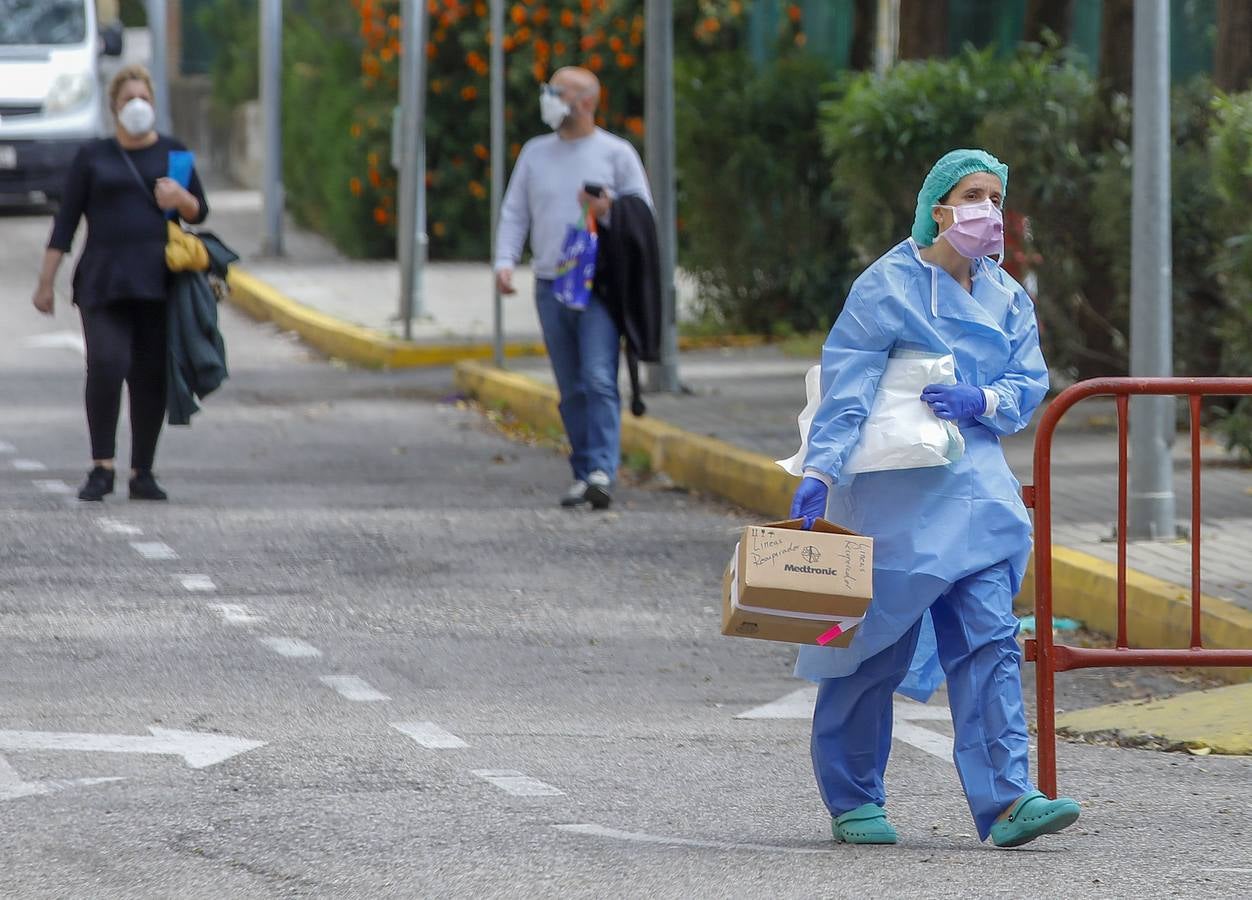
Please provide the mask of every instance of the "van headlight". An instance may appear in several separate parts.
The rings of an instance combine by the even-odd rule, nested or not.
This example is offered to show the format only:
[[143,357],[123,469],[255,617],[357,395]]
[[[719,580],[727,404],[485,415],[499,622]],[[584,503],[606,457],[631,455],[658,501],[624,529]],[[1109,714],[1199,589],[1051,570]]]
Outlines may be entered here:
[[49,113],[56,113],[71,110],[81,105],[91,97],[93,88],[92,77],[83,73],[63,73],[54,80],[45,101],[45,110]]

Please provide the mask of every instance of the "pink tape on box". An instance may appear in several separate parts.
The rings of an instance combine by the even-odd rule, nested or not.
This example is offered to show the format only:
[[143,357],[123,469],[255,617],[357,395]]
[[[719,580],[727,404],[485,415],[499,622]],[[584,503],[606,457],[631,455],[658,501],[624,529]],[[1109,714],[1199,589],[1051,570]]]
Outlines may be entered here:
[[843,629],[841,625],[836,625],[816,638],[816,643],[821,646],[825,646],[839,637],[843,633]]

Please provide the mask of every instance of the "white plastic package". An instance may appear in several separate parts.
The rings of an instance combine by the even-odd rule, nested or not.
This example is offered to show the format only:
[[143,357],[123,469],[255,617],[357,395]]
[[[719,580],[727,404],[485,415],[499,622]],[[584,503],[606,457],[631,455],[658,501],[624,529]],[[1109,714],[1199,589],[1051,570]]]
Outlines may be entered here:
[[[964,440],[955,423],[939,419],[919,396],[928,384],[956,384],[954,359],[950,354],[938,355],[909,351],[896,351],[888,359],[869,414],[862,427],[859,439],[842,471],[847,474],[939,466],[959,460],[964,452]],[[790,459],[777,461],[778,465],[794,475],[802,475],[804,458],[807,454],[809,430],[821,401],[820,366],[813,366],[806,375],[807,404],[798,419],[801,438],[801,449]]]

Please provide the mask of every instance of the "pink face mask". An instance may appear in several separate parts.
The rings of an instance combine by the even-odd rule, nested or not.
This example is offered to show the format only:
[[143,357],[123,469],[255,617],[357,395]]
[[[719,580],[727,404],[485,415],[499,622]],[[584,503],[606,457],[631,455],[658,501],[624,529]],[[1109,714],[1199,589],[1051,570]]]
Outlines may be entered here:
[[989,199],[976,203],[958,206],[936,205],[953,211],[954,224],[937,236],[944,238],[963,256],[972,259],[993,255],[1003,255],[1004,249],[1002,212]]

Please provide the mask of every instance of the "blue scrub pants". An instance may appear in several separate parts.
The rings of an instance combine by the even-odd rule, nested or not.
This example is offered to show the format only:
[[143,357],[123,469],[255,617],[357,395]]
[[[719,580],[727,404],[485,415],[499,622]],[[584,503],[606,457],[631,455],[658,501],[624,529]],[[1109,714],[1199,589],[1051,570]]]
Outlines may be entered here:
[[571,446],[570,463],[575,479],[586,480],[591,471],[602,470],[615,480],[620,457],[620,397],[618,383],[620,336],[611,314],[598,297],[593,296],[587,308],[581,311],[570,309],[555,298],[552,280],[536,279],[536,302],[544,339],[560,395],[559,411]]
[[[954,760],[981,839],[985,841],[996,818],[1019,797],[1035,788],[1029,780],[1028,737],[1022,701],[1017,618],[1013,615],[1009,564],[1002,563],[957,581],[931,608],[941,665],[946,675],[954,729]],[[868,803],[885,805],[884,777],[892,744],[892,695],[908,673],[921,626],[921,620],[896,644],[865,660],[852,675],[821,681],[814,716],[811,748],[815,773],[823,800],[833,818]]]

